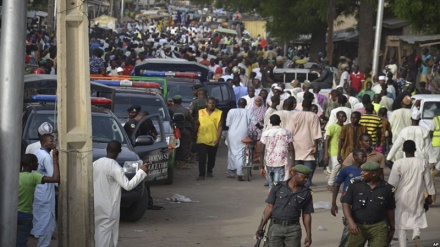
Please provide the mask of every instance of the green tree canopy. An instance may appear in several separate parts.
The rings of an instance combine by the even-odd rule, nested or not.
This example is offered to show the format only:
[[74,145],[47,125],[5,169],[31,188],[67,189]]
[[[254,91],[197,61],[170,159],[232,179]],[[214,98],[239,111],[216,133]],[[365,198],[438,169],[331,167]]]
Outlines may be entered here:
[[432,1],[420,0],[394,0],[393,7],[394,12],[396,16],[403,19],[408,20],[414,29],[421,32],[433,34],[437,34],[440,33],[440,16],[439,12],[440,8],[440,1],[436,0]]

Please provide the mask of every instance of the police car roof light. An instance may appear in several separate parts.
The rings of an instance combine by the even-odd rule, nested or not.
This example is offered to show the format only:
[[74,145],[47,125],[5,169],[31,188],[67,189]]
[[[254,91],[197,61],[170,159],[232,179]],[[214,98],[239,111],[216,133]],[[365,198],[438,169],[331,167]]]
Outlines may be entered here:
[[[57,96],[55,95],[49,95],[39,94],[37,95],[32,95],[30,98],[31,101],[38,102],[56,102]],[[94,105],[110,105],[112,104],[112,100],[107,98],[101,97],[91,97],[91,104]]]
[[142,74],[142,76],[153,77],[165,77],[170,76],[180,78],[187,78],[196,79],[200,77],[200,76],[198,73],[194,72],[176,72],[170,71],[166,72],[162,71],[143,71]]
[[152,82],[139,81],[121,80],[94,80],[95,82],[100,83],[107,86],[118,87],[128,87],[147,88],[160,88],[160,86],[158,83]]

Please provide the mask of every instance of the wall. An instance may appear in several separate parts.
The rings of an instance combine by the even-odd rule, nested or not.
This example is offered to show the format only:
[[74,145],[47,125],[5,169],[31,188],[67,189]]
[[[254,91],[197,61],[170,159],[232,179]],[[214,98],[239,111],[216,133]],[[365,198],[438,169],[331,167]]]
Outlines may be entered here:
[[259,35],[264,38],[268,38],[266,36],[266,21],[260,20],[250,20],[246,21],[243,21],[244,25],[246,29],[250,34],[252,38],[257,38],[258,34]]

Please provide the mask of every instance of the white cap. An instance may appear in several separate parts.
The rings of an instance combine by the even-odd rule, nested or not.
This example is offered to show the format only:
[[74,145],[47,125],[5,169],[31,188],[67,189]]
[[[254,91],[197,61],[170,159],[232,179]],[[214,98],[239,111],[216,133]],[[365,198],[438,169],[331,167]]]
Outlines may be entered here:
[[283,91],[282,87],[278,86],[276,86],[272,89],[277,90]]
[[421,112],[418,110],[413,110],[411,115],[411,119],[416,120],[420,120],[421,118]]
[[41,124],[38,129],[38,133],[41,135],[48,134],[52,134],[53,132],[53,127],[49,122],[45,122]]
[[278,84],[277,83],[273,83],[271,86],[271,88],[274,88],[278,86]]
[[119,67],[115,70],[118,72],[124,72],[124,69],[121,67]]
[[384,76],[380,76],[379,75],[378,80],[386,80],[386,77]]

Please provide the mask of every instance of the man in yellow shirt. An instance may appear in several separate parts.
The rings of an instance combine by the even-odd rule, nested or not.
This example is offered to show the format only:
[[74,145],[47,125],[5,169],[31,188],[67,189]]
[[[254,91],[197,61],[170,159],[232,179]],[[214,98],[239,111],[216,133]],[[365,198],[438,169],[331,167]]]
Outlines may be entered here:
[[208,100],[205,108],[198,111],[198,117],[197,121],[195,125],[195,129],[194,133],[197,133],[197,149],[199,156],[199,176],[196,180],[204,180],[205,176],[209,178],[213,178],[212,171],[215,165],[215,159],[221,136],[222,132],[222,111],[216,108],[217,100],[211,96]]

